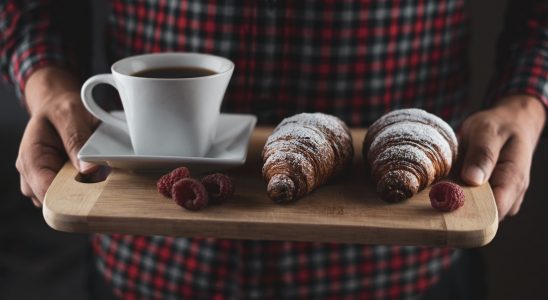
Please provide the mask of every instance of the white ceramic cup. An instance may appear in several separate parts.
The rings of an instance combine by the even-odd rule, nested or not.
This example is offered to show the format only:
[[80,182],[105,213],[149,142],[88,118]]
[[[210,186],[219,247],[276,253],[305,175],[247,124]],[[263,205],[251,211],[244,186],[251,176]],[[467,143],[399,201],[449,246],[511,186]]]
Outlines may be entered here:
[[[202,157],[207,153],[214,139],[223,97],[234,69],[234,63],[225,58],[208,54],[192,53],[156,53],[129,57],[118,61],[111,66],[111,74],[102,74],[91,77],[83,85],[81,95],[84,105],[90,113],[105,123],[129,132],[130,139],[135,153],[141,155],[181,156]],[[117,89],[121,98],[126,120],[117,118],[97,105],[92,94],[93,89],[97,84],[110,84]],[[170,78],[166,79],[137,77],[131,75],[148,69],[171,68],[177,67],[197,67],[211,70],[217,74],[190,78]]]

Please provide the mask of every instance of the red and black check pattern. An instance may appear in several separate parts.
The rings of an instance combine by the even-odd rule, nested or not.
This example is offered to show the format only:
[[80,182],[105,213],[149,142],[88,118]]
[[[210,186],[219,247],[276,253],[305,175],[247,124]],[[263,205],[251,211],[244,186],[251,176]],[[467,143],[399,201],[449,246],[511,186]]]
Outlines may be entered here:
[[98,255],[99,268],[116,288],[118,293],[128,299],[146,298],[213,299],[390,299],[413,298],[425,291],[437,280],[441,271],[449,266],[452,260],[458,257],[458,253],[448,249],[409,247],[369,246],[342,244],[326,244],[302,242],[250,241],[197,238],[189,239],[154,236],[96,235],[94,241],[95,251]]
[[508,9],[518,13],[510,14],[507,18],[507,29],[503,33],[499,41],[499,48],[496,65],[497,71],[486,104],[491,104],[505,95],[514,94],[527,94],[535,96],[548,105],[548,0],[525,0],[523,1],[512,1]]
[[[112,0],[108,27],[108,53],[112,61],[132,54],[169,51],[189,51],[213,53],[230,58],[236,63],[236,69],[224,102],[223,110],[257,114],[261,123],[277,123],[284,117],[303,111],[321,111],[339,116],[352,126],[366,126],[386,112],[400,107],[420,107],[437,114],[456,126],[466,113],[466,52],[467,32],[464,0],[377,1],[363,0],[310,0],[184,1],[151,0],[147,1]],[[325,299],[414,298],[435,283],[443,269],[458,257],[459,252],[447,249],[260,241],[248,241],[195,238],[146,237],[123,235],[95,235],[93,242],[99,268],[118,293],[126,298],[245,299]],[[47,64],[71,66],[62,35],[50,25],[49,1],[25,0],[0,2],[0,68],[21,94],[27,77],[36,69]],[[501,71],[491,97],[495,100],[511,93],[531,93],[548,105],[548,9],[546,1],[537,0],[537,5],[526,14],[518,31],[510,30],[504,41],[498,65]]]
[[224,103],[225,110],[257,114],[260,121],[274,123],[289,115],[304,111],[320,111],[335,114],[353,125],[365,125],[371,123],[380,115],[398,107],[418,106],[435,112],[447,119],[461,117],[465,105],[465,51],[466,43],[465,18],[462,1],[433,1],[399,4],[388,1],[248,1],[243,4],[236,4],[232,1],[219,1],[206,5],[199,1],[166,2],[134,1],[114,1],[111,17],[111,53],[117,58],[139,53],[167,51],[185,51],[215,53],[232,59],[237,66]]

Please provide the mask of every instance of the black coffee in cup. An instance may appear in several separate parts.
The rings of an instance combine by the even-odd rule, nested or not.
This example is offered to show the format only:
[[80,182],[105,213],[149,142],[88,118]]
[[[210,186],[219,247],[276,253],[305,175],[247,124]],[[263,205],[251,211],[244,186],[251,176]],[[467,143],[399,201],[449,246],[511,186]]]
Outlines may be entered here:
[[189,78],[202,77],[217,74],[217,72],[205,68],[197,67],[167,67],[165,68],[159,68],[147,69],[131,74],[136,77],[151,78],[174,79],[181,78]]

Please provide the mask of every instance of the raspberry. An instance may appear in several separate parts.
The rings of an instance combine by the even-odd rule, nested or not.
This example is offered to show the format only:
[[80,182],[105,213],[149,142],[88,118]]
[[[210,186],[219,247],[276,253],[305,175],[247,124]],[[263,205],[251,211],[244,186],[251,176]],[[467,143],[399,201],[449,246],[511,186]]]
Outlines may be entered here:
[[171,194],[174,201],[179,205],[189,210],[193,210],[194,211],[199,210],[204,207],[208,204],[208,196],[207,191],[204,186],[201,182],[195,179],[191,178],[184,178],[175,182],[171,190]]
[[439,182],[433,186],[429,194],[430,199],[432,207],[436,209],[441,211],[448,212],[453,211],[463,206],[465,197],[463,189],[458,185],[454,183],[448,182]]
[[226,202],[234,193],[234,187],[230,178],[224,174],[218,173],[205,176],[201,181],[205,187],[209,194],[210,200],[212,203],[216,203],[218,204]]
[[190,171],[185,167],[180,167],[173,170],[169,173],[162,176],[157,182],[157,189],[160,193],[166,197],[171,198],[171,191],[173,184],[177,181],[181,179],[190,177]]

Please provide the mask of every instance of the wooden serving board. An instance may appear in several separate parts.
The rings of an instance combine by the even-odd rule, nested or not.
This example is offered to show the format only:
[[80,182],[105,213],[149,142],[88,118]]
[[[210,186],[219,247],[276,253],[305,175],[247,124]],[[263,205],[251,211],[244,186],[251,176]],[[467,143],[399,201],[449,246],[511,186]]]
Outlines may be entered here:
[[78,173],[70,164],[66,164],[60,171],[47,192],[43,211],[46,222],[54,229],[71,232],[125,233],[133,234],[184,236],[201,236],[225,238],[331,242],[378,244],[452,246],[457,247],[478,247],[489,243],[496,234],[498,219],[494,197],[488,183],[478,187],[465,187],[466,200],[464,206],[454,212],[442,213],[431,208],[428,196],[429,188],[402,203],[390,204],[381,201],[367,175],[361,156],[361,146],[366,129],[352,129],[356,153],[352,168],[340,178],[322,187],[291,205],[277,205],[266,196],[266,187],[261,174],[261,150],[273,128],[257,128],[253,134],[245,166],[226,171],[234,182],[236,192],[230,202],[220,205],[211,205],[198,212],[187,211],[157,192],[155,184],[161,173],[132,173],[114,168],[105,181],[97,183],[83,183],[76,180]]

